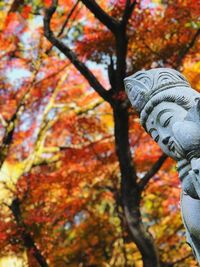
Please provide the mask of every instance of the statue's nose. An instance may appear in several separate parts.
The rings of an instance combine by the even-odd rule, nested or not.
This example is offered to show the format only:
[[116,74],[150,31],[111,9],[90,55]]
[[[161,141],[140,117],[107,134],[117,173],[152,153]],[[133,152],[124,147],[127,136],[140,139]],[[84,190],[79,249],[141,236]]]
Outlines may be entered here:
[[162,142],[165,146],[166,145],[168,144],[170,137],[171,136],[168,136],[166,137],[162,140]]

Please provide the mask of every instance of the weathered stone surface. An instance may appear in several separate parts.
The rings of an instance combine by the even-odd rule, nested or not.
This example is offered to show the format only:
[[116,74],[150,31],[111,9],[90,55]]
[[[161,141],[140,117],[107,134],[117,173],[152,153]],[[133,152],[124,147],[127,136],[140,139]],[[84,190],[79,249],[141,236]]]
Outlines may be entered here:
[[127,94],[133,107],[139,114],[141,123],[145,129],[158,144],[165,153],[177,161],[179,176],[182,184],[181,205],[182,218],[186,229],[186,233],[187,241],[191,246],[198,261],[200,264],[200,94],[191,88],[189,83],[183,75],[176,70],[165,68],[159,68],[146,71],[140,71],[129,77],[124,80]]

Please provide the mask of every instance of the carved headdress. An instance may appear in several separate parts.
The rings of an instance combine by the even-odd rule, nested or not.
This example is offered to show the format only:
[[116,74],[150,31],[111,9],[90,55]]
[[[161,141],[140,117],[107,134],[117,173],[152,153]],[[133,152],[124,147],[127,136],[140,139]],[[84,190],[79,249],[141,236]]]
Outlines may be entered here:
[[152,110],[154,106],[158,104],[162,101],[175,102],[183,106],[184,100],[186,105],[193,101],[194,97],[197,96],[197,92],[191,89],[190,84],[182,74],[177,71],[173,69],[167,68],[157,68],[155,69],[140,71],[124,79],[125,87],[126,92],[130,101],[132,105],[140,115],[141,122],[144,126],[148,115]]

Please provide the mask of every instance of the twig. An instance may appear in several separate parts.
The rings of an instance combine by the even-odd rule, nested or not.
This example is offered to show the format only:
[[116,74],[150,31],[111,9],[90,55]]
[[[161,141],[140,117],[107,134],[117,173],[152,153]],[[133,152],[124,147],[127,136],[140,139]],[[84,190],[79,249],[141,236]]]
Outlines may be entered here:
[[144,176],[139,183],[139,187],[141,191],[143,190],[148,183],[150,179],[154,176],[161,167],[167,158],[167,155],[163,154],[160,157],[152,167]]
[[179,53],[177,61],[174,67],[174,68],[179,69],[180,69],[180,67],[184,59],[188,53],[189,51],[194,45],[200,34],[200,29],[198,29],[191,40],[182,51],[179,52],[181,53]]
[[63,34],[64,30],[68,23],[73,13],[78,5],[80,1],[81,0],[77,0],[76,2],[67,16],[64,22],[60,31],[57,36],[58,37],[59,37]]

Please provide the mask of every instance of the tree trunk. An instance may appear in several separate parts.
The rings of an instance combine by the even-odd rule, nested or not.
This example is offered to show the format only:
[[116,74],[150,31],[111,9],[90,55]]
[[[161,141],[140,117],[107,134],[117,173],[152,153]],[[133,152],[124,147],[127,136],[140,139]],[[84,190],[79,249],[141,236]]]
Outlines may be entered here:
[[140,208],[140,199],[141,193],[138,186],[136,172],[132,161],[128,134],[129,130],[129,121],[128,110],[122,108],[119,106],[113,109],[114,114],[115,132],[115,138],[116,152],[119,160],[121,175],[121,186],[122,204],[124,212],[130,232],[133,241],[134,241],[142,255],[144,267],[160,267],[159,262],[157,250],[154,243],[152,238],[145,228],[143,224],[141,219]]

